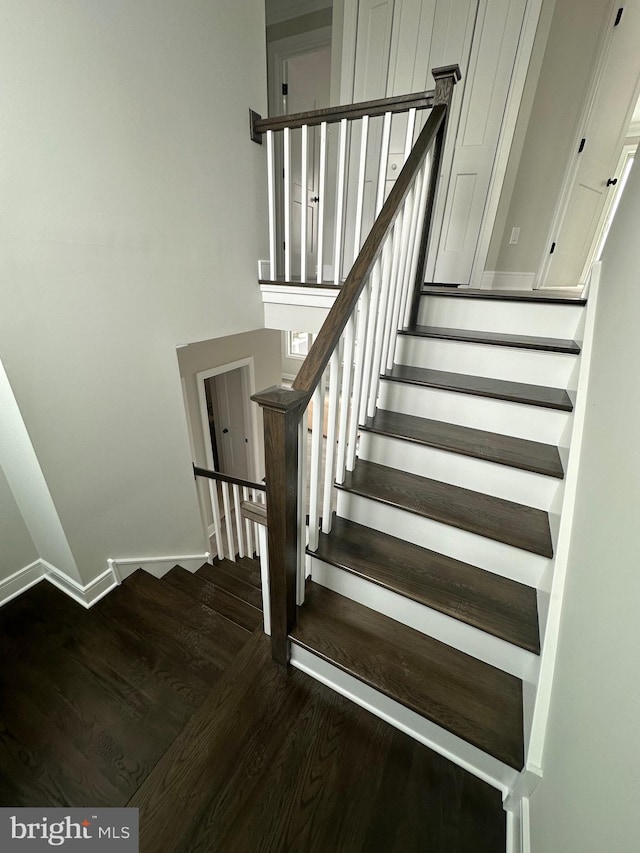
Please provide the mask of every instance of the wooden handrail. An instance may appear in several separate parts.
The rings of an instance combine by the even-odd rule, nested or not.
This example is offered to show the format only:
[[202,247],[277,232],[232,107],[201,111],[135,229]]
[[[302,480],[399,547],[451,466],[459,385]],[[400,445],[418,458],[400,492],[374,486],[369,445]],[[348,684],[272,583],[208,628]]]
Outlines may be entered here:
[[193,464],[194,478],[199,476],[232,484],[262,491],[266,491],[266,487],[265,483],[257,483],[238,478],[215,471],[199,467]]
[[[413,304],[423,282],[432,213],[440,166],[449,106],[454,85],[461,78],[458,65],[433,70],[436,87],[430,102],[431,113],[374,224],[291,388],[273,386],[251,397],[263,408],[268,509],[269,586],[270,590],[272,654],[274,660],[286,665],[290,655],[288,636],[296,621],[296,587],[299,550],[298,535],[298,443],[301,418],[315,391],[350,319],[357,307],[360,296],[404,201],[430,149],[433,153],[428,180],[424,221],[411,299]],[[310,114],[283,117],[278,128],[299,126],[296,122],[310,124]],[[276,129],[275,125],[269,126],[259,118],[251,125],[259,137],[263,129]],[[359,115],[371,114],[370,107]],[[330,115],[338,116],[336,107]],[[319,121],[328,120],[317,115]]]
[[250,111],[250,124],[251,136],[254,141],[261,142],[261,134],[269,130],[278,131],[287,128],[298,128],[304,125],[315,126],[325,123],[329,124],[339,122],[344,119],[355,120],[366,115],[372,117],[392,113],[406,112],[411,109],[430,109],[434,103],[434,91],[421,92],[320,109],[275,117],[263,118],[254,111]]

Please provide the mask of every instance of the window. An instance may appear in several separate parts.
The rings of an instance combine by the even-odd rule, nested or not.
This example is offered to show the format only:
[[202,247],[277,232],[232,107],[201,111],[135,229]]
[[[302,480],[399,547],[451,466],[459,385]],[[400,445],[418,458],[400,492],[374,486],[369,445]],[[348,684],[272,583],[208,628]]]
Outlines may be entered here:
[[295,331],[287,332],[287,357],[293,358],[304,359],[310,350],[313,340],[313,336],[311,333]]

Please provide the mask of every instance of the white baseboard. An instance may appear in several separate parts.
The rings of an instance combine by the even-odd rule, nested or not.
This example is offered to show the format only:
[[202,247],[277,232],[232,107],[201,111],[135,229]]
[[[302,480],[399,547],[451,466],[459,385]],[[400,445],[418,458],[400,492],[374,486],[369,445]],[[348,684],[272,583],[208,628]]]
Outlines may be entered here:
[[88,609],[118,585],[118,578],[110,566],[102,574],[85,585],[79,584],[45,561],[41,561],[46,570],[45,578],[52,584]]
[[63,572],[44,560],[39,559],[0,582],[0,607],[12,599],[23,593],[43,579],[48,581],[86,608],[89,608],[117,586],[118,578],[110,567],[86,585],[82,585],[70,578]]
[[504,798],[512,788],[518,776],[518,772],[453,734],[419,715],[361,681],[292,642],[290,664],[303,671],[443,756],[499,790]]
[[481,285],[481,289],[525,290],[529,291],[533,289],[535,278],[535,272],[515,272],[489,271],[485,270],[482,276]]
[[193,574],[201,567],[204,562],[212,563],[212,556],[210,552],[200,554],[148,557],[107,559],[109,568],[120,582],[137,570],[141,569],[160,579],[171,570],[174,566],[179,565]]
[[37,560],[14,573],[0,582],[0,606],[4,605],[14,598],[18,596],[43,579],[45,572],[44,568],[40,560]]

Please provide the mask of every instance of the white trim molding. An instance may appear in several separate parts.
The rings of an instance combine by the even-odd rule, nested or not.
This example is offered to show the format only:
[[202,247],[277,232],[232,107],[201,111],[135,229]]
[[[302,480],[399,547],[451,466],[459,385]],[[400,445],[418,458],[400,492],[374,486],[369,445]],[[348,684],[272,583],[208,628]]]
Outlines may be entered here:
[[43,561],[37,560],[32,563],[17,571],[0,582],[0,607],[26,591],[44,578]]
[[330,663],[292,642],[290,663],[294,667],[301,670],[418,741],[499,790],[504,800],[516,783],[519,773],[512,768],[404,706]]
[[42,580],[47,580],[63,592],[87,609],[92,606],[118,585],[119,580],[111,565],[99,576],[84,585],[79,583],[45,560],[39,559],[0,582],[0,607],[20,595]]
[[480,287],[483,289],[506,290],[520,290],[529,291],[533,290],[536,272],[523,272],[491,271],[485,270],[482,275]]
[[171,570],[174,566],[178,565],[194,574],[203,564],[212,562],[211,552],[205,552],[200,554],[123,558],[111,558],[107,559],[108,568],[119,583],[139,569],[143,570],[157,578],[161,578]]

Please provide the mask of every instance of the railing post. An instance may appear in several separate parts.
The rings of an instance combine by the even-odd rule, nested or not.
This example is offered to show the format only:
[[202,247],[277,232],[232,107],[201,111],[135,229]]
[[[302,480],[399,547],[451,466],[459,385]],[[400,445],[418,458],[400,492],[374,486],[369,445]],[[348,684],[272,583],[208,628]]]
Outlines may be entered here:
[[447,110],[444,122],[439,129],[433,148],[426,203],[416,275],[411,303],[410,326],[414,326],[417,322],[420,294],[423,285],[431,232],[432,217],[442,158],[444,143],[454,86],[461,78],[460,67],[456,64],[432,69],[432,75],[435,81],[434,106],[444,105]]
[[265,469],[267,489],[267,527],[268,537],[271,643],[273,660],[285,666],[290,658],[288,636],[296,621],[296,588],[298,549],[298,428],[303,408],[308,399],[306,393],[275,385],[252,396],[252,400],[258,403],[263,410],[265,455]]

